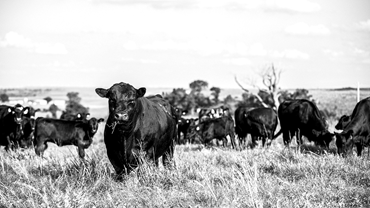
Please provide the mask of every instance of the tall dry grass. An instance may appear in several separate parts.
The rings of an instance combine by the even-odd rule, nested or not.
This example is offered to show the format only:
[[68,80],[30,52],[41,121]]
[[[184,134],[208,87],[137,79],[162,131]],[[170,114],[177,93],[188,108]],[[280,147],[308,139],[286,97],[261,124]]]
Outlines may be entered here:
[[146,163],[134,172],[125,177],[123,181],[116,181],[114,171],[107,158],[104,143],[100,142],[94,143],[87,152],[87,156],[84,161],[78,158],[77,153],[73,147],[68,149],[55,147],[51,147],[44,159],[37,157],[32,150],[8,153],[0,151],[0,205],[4,207],[316,207],[370,207],[370,160],[364,157],[360,158],[355,156],[344,158],[331,154],[302,153],[294,149],[285,149],[275,140],[270,148],[238,151],[229,149],[215,148],[207,149],[197,145],[187,145],[177,146],[174,159],[174,166],[168,170],[163,167],[156,167],[150,163]]

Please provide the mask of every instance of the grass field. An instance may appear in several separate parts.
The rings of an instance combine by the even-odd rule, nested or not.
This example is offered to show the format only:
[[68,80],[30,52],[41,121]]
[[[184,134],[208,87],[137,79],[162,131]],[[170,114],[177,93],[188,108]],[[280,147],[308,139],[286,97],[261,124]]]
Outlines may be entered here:
[[[318,153],[307,151],[297,151],[295,147],[288,149],[283,147],[281,138],[274,140],[269,148],[246,149],[241,151],[219,148],[205,148],[201,145],[180,145],[176,147],[173,168],[167,169],[161,166],[157,167],[147,163],[129,175],[122,181],[115,180],[115,173],[107,157],[102,133],[104,126],[102,123],[92,145],[87,151],[85,160],[79,159],[75,146],[60,147],[50,144],[43,158],[37,157],[33,149],[7,153],[1,147],[0,154],[0,207],[162,207],[316,207],[370,207],[370,159],[366,148],[363,157],[354,156],[343,158],[331,153],[322,152]],[[338,101],[344,99],[342,94],[334,95],[317,95],[322,106],[333,103],[345,112],[347,103]],[[316,149],[309,144],[306,144],[306,149]],[[334,141],[330,146],[332,151],[335,151]]]

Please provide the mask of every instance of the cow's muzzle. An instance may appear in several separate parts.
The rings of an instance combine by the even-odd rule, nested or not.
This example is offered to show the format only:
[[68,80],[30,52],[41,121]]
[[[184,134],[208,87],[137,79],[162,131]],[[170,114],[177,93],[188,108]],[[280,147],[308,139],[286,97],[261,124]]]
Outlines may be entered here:
[[115,115],[115,119],[118,121],[128,121],[129,117],[127,113],[116,113]]

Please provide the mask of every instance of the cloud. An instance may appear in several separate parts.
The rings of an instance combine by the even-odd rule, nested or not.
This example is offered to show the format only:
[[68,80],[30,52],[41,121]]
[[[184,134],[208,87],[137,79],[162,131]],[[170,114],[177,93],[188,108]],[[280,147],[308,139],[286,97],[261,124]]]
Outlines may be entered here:
[[37,44],[35,47],[35,52],[41,54],[67,54],[68,52],[66,48],[63,44],[59,43],[52,44],[46,43],[40,43],[42,44]]
[[367,19],[369,20],[359,22],[358,24],[357,22],[357,26],[360,30],[369,31],[370,31],[370,19]]
[[11,31],[6,34],[3,40],[0,40],[0,47],[12,47],[25,48],[29,48],[34,46],[34,45],[30,40],[30,39],[24,37],[15,32]]
[[0,39],[0,47],[9,47],[26,48],[33,49],[32,51],[36,53],[43,54],[67,54],[68,52],[65,46],[61,43],[53,43],[55,44],[47,43],[36,43],[32,42],[29,38],[25,38],[25,37],[15,32],[11,31],[6,34],[3,40]]
[[325,26],[321,24],[317,25],[310,26],[307,24],[303,22],[301,22],[289,26],[285,28],[285,32],[288,34],[299,35],[328,35],[330,34],[330,30]]
[[344,52],[342,51],[338,51],[329,49],[325,49],[323,50],[324,54],[326,54],[330,56],[335,57],[343,56],[344,54]]
[[[122,45],[127,50],[138,50],[161,51],[180,51],[187,52],[192,51],[198,53],[199,55],[206,56],[225,54],[231,55],[246,56],[258,56],[278,58],[297,59],[302,59],[306,60],[310,58],[309,55],[296,49],[289,49],[281,51],[265,49],[262,43],[257,42],[253,44],[249,47],[243,43],[239,42],[235,44],[229,44],[219,41],[199,39],[195,39],[188,41],[182,41],[178,42],[173,40],[159,41],[155,41],[151,43],[139,45],[135,42],[130,40]],[[237,65],[242,65],[251,64],[245,59],[225,59],[223,63],[231,63]]]
[[267,51],[261,43],[255,43],[253,44],[252,44],[249,50],[249,55],[256,56],[266,56],[268,52]]
[[245,58],[231,58],[227,59],[224,59],[222,62],[225,64],[237,65],[240,66],[251,65],[252,63],[249,59]]
[[310,58],[311,57],[307,54],[298,50],[294,49],[286,49],[288,50],[279,51],[275,51],[271,53],[271,56],[277,58],[297,59],[302,59],[306,60]]
[[292,12],[296,12],[307,13],[316,12],[321,10],[321,6],[319,4],[306,0],[267,0],[266,3],[266,8],[270,10],[283,11]]

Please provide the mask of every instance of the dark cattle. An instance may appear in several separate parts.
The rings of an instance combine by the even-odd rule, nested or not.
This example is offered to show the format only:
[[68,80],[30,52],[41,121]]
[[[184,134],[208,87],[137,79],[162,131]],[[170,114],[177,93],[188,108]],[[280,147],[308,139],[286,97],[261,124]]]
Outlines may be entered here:
[[227,136],[229,136],[231,141],[232,146],[235,150],[236,146],[235,141],[234,122],[231,116],[222,116],[222,117],[211,119],[207,119],[199,123],[199,132],[201,139],[204,144],[206,144],[213,140],[213,139],[222,140],[223,142],[224,147],[226,147],[227,143]]
[[[191,139],[188,137],[188,133],[191,131],[191,127],[194,126],[197,119],[189,118],[191,119],[181,118],[178,121],[178,129],[177,144],[186,144],[187,142],[191,143]],[[183,135],[183,139],[181,139],[181,132]]]
[[158,158],[162,156],[162,161],[165,166],[169,165],[170,160],[173,158],[174,142],[176,135],[176,116],[173,115],[174,110],[167,101],[160,96],[143,97],[147,88],[142,88],[136,89],[129,84],[121,82],[115,84],[108,89],[97,88],[95,91],[101,97],[108,98],[109,110],[109,114],[104,133],[104,140],[106,145],[108,157],[119,176],[124,173],[128,173],[140,164],[140,153],[144,151],[145,157],[153,161],[158,165]]
[[22,124],[23,113],[27,113],[27,110],[22,106],[18,104],[13,107],[8,106],[4,105],[0,105],[0,145],[5,146],[5,150],[6,148],[7,152],[10,148],[15,149],[18,147],[19,143],[20,142],[18,142],[22,135],[22,127],[21,122]]
[[277,114],[276,111],[271,108],[257,108],[249,110],[244,107],[239,107],[235,112],[235,119],[237,120],[235,129],[239,138],[241,144],[249,132],[251,134],[252,140],[252,147],[256,145],[256,141],[258,138],[262,138],[262,146],[264,146],[267,138],[272,141],[278,122]]
[[280,104],[278,111],[278,116],[280,120],[281,129],[279,133],[275,137],[275,138],[281,133],[283,133],[283,140],[285,145],[288,146],[290,142],[293,135],[296,135],[298,145],[302,144],[302,140],[301,135],[305,136],[310,142],[313,141],[317,145],[328,148],[329,144],[333,138],[333,134],[328,131],[327,128],[326,123],[316,105],[312,102],[308,100],[302,99],[298,99],[296,100],[286,101]]
[[200,109],[198,113],[198,118],[200,122],[204,122],[202,121],[212,118],[218,118],[224,115],[224,106],[219,106],[221,107],[204,108]]
[[336,135],[336,143],[338,150],[338,154],[343,154],[344,156],[348,155],[351,151],[355,144],[357,148],[357,152],[358,156],[361,156],[363,146],[370,144],[370,96],[369,98],[364,99],[357,103],[350,117],[349,122],[344,128],[342,132]]
[[88,148],[91,145],[93,137],[98,129],[98,124],[104,121],[104,119],[96,120],[94,117],[87,121],[70,121],[58,119],[46,118],[37,118],[36,121],[35,136],[34,141],[35,151],[37,155],[42,156],[44,151],[47,149],[47,142],[52,142],[60,146],[70,145],[74,145],[78,147],[78,152],[80,157],[84,159],[85,153],[84,149]]
[[19,143],[20,147],[25,148],[31,147],[33,142],[35,125],[36,112],[40,111],[40,109],[36,109],[36,110],[32,107],[25,107],[25,108],[27,111],[27,113],[23,114],[24,116],[22,122],[22,129],[23,131],[20,138]]
[[248,134],[247,128],[243,128],[243,126],[246,126],[245,119],[244,120],[245,116],[244,116],[250,109],[251,108],[241,106],[237,108],[234,113],[235,123],[235,133],[238,137],[240,146],[245,143],[246,138]]
[[340,130],[342,130],[349,124],[350,120],[350,116],[344,115],[339,119],[339,120],[337,124],[335,125],[335,129]]

